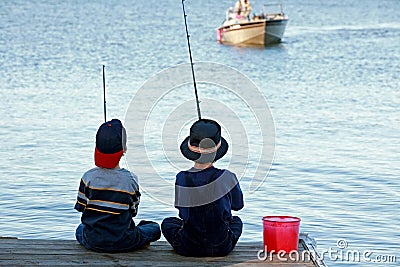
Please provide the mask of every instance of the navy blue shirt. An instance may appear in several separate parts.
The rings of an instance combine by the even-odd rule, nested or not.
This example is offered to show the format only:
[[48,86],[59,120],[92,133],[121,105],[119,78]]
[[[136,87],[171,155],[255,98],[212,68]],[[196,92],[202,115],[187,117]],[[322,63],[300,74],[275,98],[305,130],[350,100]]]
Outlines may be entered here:
[[179,212],[179,216],[184,222],[184,226],[189,234],[201,243],[208,243],[215,244],[226,238],[229,228],[229,223],[232,219],[231,210],[238,210],[242,209],[244,205],[242,192],[235,174],[227,170],[219,169],[212,167],[202,170],[193,168],[187,171],[182,171],[177,174],[175,188],[175,205]]

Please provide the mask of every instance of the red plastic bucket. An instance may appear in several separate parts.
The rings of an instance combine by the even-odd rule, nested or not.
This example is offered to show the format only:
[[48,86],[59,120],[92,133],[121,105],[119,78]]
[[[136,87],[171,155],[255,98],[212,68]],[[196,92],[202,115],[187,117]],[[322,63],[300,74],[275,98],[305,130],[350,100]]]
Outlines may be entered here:
[[287,253],[298,249],[298,243],[300,223],[301,219],[296,217],[288,216],[263,216],[263,233],[264,247],[265,251],[278,253],[280,251],[284,251]]

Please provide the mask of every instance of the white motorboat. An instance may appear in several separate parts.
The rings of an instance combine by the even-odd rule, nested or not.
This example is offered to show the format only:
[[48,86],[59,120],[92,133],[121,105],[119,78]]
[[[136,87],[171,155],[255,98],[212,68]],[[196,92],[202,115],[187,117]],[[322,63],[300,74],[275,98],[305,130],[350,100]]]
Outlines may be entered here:
[[250,19],[238,16],[230,15],[228,14],[226,19],[223,23],[222,26],[217,29],[217,37],[219,42],[223,44],[238,45],[256,45],[263,46],[281,42],[288,21],[288,17],[284,13],[281,4],[275,4],[280,7],[280,12],[273,13],[267,12],[267,7],[272,5],[265,5],[261,14],[255,15]]

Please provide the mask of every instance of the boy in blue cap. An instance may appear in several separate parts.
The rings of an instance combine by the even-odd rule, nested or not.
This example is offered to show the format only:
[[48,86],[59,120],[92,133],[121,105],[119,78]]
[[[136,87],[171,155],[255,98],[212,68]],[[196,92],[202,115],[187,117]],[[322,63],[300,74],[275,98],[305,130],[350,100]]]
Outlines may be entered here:
[[171,217],[163,220],[161,227],[164,236],[178,254],[186,256],[225,256],[234,248],[242,232],[242,222],[240,218],[231,214],[231,210],[241,210],[244,205],[242,192],[235,174],[227,170],[214,168],[213,163],[224,156],[228,149],[228,144],[221,134],[221,127],[215,120],[201,119],[194,123],[190,129],[190,135],[181,143],[180,150],[184,157],[195,162],[191,169],[179,172],[176,176],[175,191],[175,206],[179,211],[179,218]]
[[82,213],[81,222],[76,231],[76,238],[78,242],[88,249],[99,252],[123,252],[135,250],[146,246],[160,238],[161,234],[160,228],[157,223],[149,221],[141,221],[136,227],[132,218],[136,216],[140,200],[140,195],[137,176],[131,172],[119,166],[119,162],[123,154],[126,150],[126,131],[119,119],[114,119],[104,123],[99,128],[96,135],[96,145],[94,158],[96,167],[86,172],[81,179],[75,209]]

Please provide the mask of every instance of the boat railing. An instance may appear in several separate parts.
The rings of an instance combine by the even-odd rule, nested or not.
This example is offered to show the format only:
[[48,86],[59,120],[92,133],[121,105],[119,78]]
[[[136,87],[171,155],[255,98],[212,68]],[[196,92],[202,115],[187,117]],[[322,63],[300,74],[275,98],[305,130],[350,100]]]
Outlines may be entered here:
[[[284,15],[283,8],[282,4],[278,3],[270,3],[268,4],[263,4],[262,12],[265,14],[280,14]],[[279,13],[278,11],[277,13],[275,8],[275,12],[266,12],[271,9],[273,9],[269,7],[278,7],[279,9]]]
[[[255,20],[265,19],[268,20],[278,20],[287,19],[287,18],[284,13],[283,10],[282,4],[278,3],[272,3],[268,4],[264,4],[262,7],[261,14],[254,14],[252,19]],[[270,8],[273,7],[275,8]]]

